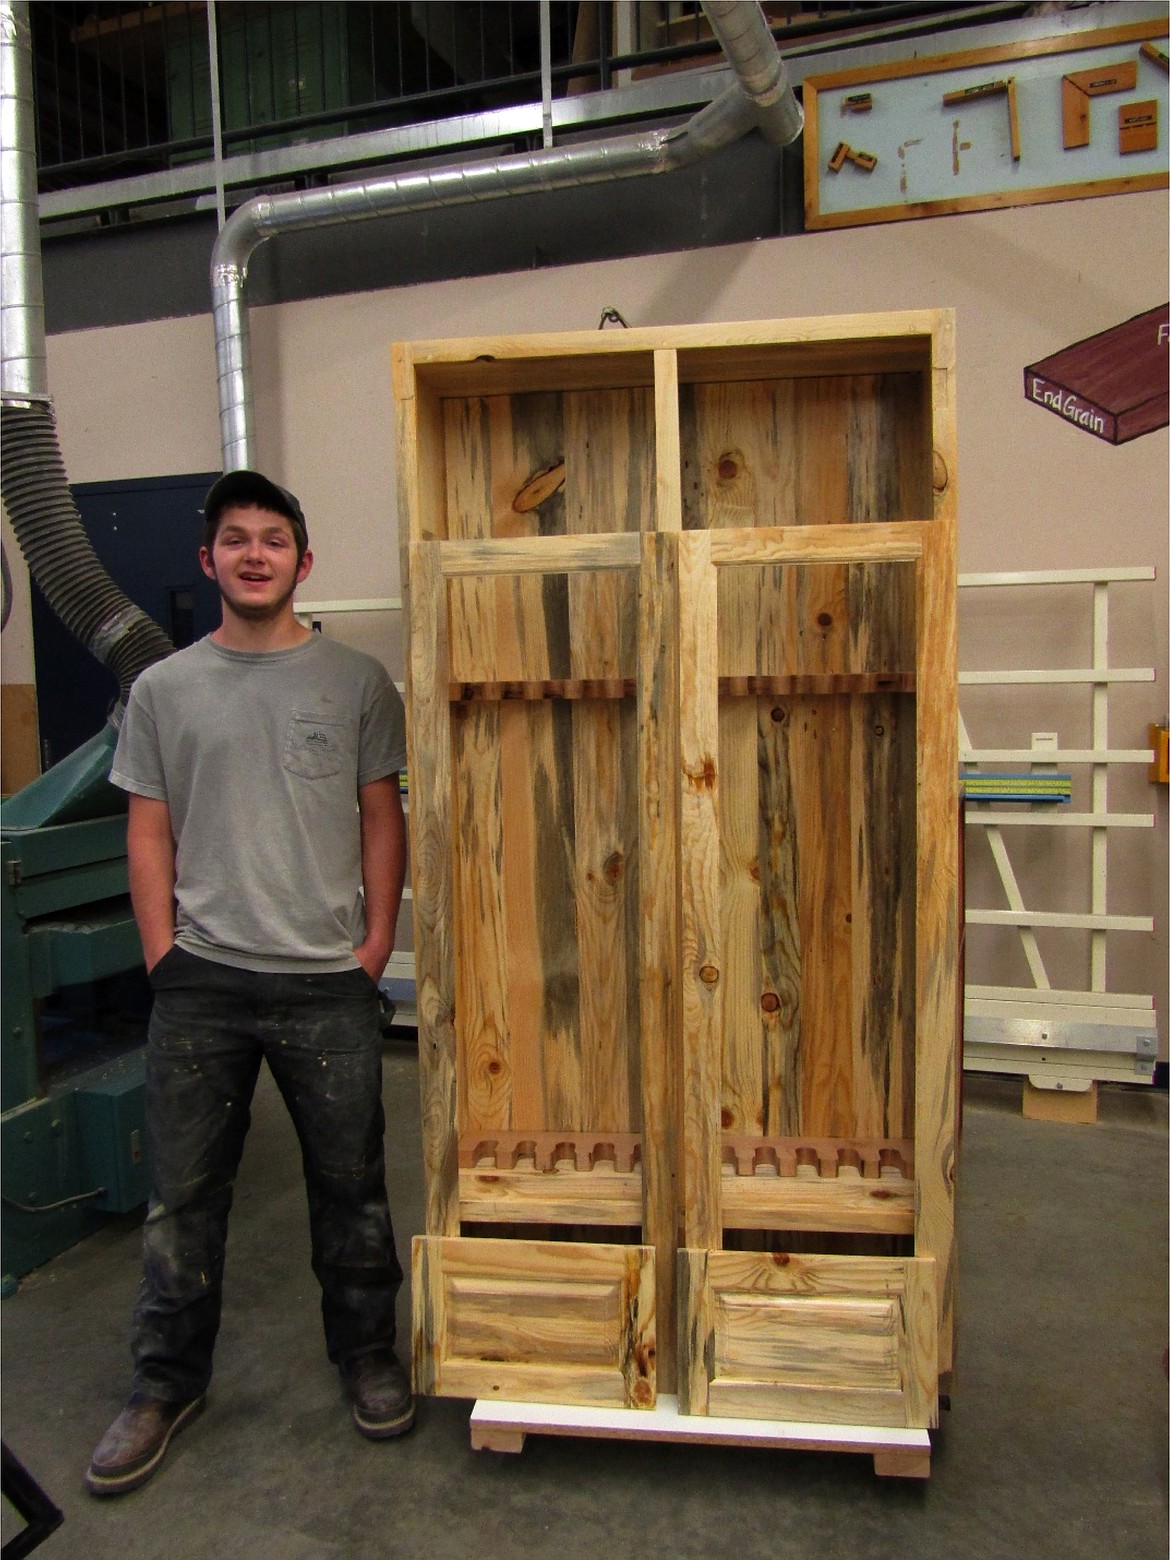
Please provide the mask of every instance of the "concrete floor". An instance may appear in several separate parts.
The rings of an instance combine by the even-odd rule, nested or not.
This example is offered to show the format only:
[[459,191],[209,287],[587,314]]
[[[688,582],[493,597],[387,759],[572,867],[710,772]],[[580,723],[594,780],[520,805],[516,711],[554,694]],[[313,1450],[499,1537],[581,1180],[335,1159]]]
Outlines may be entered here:
[[[643,1556],[896,1560],[1160,1560],[1167,1554],[1167,1095],[1134,1089],[1105,1088],[1096,1127],[1023,1121],[1018,1082],[969,1076],[960,1175],[960,1367],[953,1408],[934,1437],[933,1474],[927,1483],[876,1479],[870,1457],[532,1438],[518,1457],[470,1451],[467,1403],[431,1400],[420,1406],[416,1431],[400,1443],[367,1444],[354,1433],[321,1342],[295,1141],[274,1089],[265,1075],[240,1177],[229,1254],[226,1313],[207,1413],[176,1441],[159,1476],[136,1494],[100,1503],[86,1495],[82,1479],[91,1449],[121,1405],[127,1385],[127,1322],[139,1264],[135,1222],[113,1226],[34,1273],[2,1305],[4,1439],[65,1513],[64,1525],[36,1552],[49,1560],[381,1560],[425,1556],[429,1560],[621,1560]],[[401,1254],[422,1222],[414,1046],[391,1041],[385,1071],[392,1185]],[[409,1338],[408,1299],[403,1293],[400,1336]],[[21,1525],[5,1506],[3,1540]]]

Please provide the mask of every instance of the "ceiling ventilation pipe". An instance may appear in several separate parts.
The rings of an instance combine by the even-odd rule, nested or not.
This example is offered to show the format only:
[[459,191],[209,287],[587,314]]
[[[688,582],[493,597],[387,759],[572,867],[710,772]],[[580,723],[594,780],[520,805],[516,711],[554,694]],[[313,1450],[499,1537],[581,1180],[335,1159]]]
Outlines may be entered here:
[[426,173],[407,172],[324,189],[252,198],[233,213],[219,235],[212,258],[212,289],[224,470],[255,464],[248,318],[245,291],[248,262],[259,243],[281,234],[403,212],[412,212],[678,170],[690,165],[757,128],[775,145],[787,145],[800,134],[804,119],[757,0],[704,0],[704,9],[738,79],[680,127],[625,136],[565,149],[552,149]]
[[34,139],[31,42],[28,3],[0,0],[0,243],[3,289],[0,301],[0,422],[3,501],[31,574],[66,627],[118,678],[121,696],[110,720],[117,727],[132,682],[143,668],[174,650],[170,640],[110,579],[84,531],[66,479],[47,382],[43,299]]
[[787,78],[783,63],[758,5],[740,0],[703,0],[703,10],[739,82],[756,107],[759,127],[773,144],[786,147],[800,135],[804,122],[803,109],[796,99]]

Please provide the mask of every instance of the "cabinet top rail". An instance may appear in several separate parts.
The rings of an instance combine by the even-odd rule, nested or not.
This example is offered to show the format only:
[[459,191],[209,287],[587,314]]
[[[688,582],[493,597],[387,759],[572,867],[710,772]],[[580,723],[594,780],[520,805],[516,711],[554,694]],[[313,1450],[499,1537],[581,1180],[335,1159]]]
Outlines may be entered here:
[[395,391],[401,399],[413,394],[412,377],[442,394],[469,394],[490,390],[650,385],[655,379],[655,354],[662,352],[676,354],[680,382],[777,376],[950,368],[953,360],[953,312],[941,309],[811,318],[411,341],[394,344]]

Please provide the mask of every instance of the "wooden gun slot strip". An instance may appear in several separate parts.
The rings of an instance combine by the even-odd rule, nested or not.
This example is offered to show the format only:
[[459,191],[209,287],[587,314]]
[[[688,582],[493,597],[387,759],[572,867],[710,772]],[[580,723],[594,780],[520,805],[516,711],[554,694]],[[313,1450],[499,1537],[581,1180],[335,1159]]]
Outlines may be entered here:
[[856,1170],[861,1179],[891,1184],[901,1180],[912,1184],[914,1176],[913,1143],[910,1139],[865,1139],[785,1137],[764,1138],[735,1133],[723,1133],[721,1141],[723,1166],[732,1172],[731,1177],[724,1175],[724,1195],[731,1179],[793,1179],[803,1167],[815,1169],[820,1180],[838,1179],[841,1169]]
[[[527,1132],[486,1130],[461,1133],[458,1158],[460,1170],[473,1170],[481,1174],[509,1170],[587,1174],[602,1164],[619,1173],[633,1173],[640,1182],[641,1138],[635,1133]],[[559,1168],[566,1164],[572,1167],[566,1172]]]

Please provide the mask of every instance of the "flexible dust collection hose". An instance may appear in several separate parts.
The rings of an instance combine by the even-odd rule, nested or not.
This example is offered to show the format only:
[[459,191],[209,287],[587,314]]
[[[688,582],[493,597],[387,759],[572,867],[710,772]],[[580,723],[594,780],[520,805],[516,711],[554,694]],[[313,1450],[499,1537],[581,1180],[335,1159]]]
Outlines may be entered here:
[[142,669],[172,653],[175,648],[166,633],[111,580],[85,532],[66,478],[50,403],[4,404],[0,416],[0,466],[3,500],[26,563],[50,606],[72,634],[119,679],[120,699],[110,721],[118,726],[132,684]]

